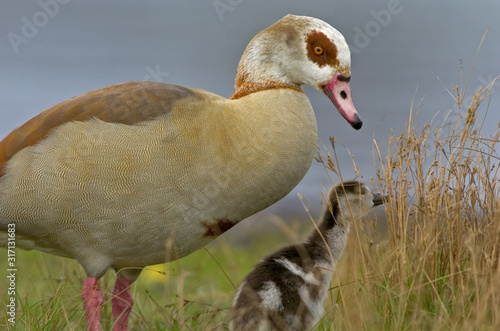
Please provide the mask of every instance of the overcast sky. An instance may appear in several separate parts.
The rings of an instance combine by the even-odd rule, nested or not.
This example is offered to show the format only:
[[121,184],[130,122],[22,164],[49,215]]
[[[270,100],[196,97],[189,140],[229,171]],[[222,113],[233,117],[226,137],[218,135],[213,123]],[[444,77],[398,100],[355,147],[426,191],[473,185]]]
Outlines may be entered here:
[[[319,124],[320,137],[328,147],[328,136],[334,136],[346,146],[338,145],[342,173],[345,179],[353,178],[355,173],[344,149],[349,148],[366,181],[375,174],[371,140],[375,139],[384,150],[387,145],[387,138],[394,133],[399,134],[407,123],[412,99],[418,103],[423,100],[418,121],[422,126],[435,116],[440,121],[451,111],[451,119],[461,115],[443,86],[460,83],[460,65],[462,60],[465,77],[469,75],[477,48],[485,31],[489,30],[477,59],[467,95],[472,95],[479,85],[487,83],[500,74],[500,1],[409,1],[348,1],[246,0],[187,1],[75,0],[45,0],[35,1],[1,0],[0,9],[0,138],[36,114],[61,101],[87,91],[130,80],[156,80],[204,89],[228,97],[233,93],[237,63],[246,45],[255,34],[288,14],[308,15],[323,19],[343,33],[351,47],[353,101],[364,123],[360,131],[353,130],[324,95],[310,88],[305,89],[314,107]],[[309,173],[294,191],[270,210],[279,213],[285,209],[300,213],[301,207],[297,197],[298,191],[312,200],[312,212],[318,212],[321,188],[331,186],[322,166],[314,163]],[[497,93],[493,95],[484,131],[485,135],[495,132],[500,118],[500,81],[493,86]]]

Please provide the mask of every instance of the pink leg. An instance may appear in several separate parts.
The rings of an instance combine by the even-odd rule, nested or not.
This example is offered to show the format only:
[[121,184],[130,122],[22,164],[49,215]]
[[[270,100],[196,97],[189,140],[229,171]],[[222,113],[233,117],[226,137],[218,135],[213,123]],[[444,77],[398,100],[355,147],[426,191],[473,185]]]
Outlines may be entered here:
[[130,293],[131,282],[126,278],[124,276],[118,275],[113,291],[112,304],[113,319],[115,324],[114,331],[126,331],[128,328],[128,318],[133,306],[134,302],[133,298]]
[[91,331],[101,331],[100,322],[100,318],[101,308],[103,304],[103,300],[104,296],[100,291],[98,287],[98,278],[87,277],[84,283],[82,293],[82,298],[84,307],[88,330]]

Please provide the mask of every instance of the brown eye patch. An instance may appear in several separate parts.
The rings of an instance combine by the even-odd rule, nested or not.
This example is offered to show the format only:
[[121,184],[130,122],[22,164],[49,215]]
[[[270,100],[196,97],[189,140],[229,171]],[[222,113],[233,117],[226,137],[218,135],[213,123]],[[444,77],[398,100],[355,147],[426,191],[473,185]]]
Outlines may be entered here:
[[316,63],[321,67],[326,65],[330,65],[334,67],[339,64],[337,57],[337,49],[335,45],[324,33],[317,30],[313,30],[307,35],[306,39],[307,55],[310,60]]

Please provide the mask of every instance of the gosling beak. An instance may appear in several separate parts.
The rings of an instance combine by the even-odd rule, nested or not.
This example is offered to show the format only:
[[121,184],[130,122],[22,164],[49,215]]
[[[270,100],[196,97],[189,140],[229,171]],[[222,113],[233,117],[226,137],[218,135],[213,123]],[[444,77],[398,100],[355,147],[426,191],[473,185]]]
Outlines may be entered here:
[[374,206],[377,206],[382,204],[387,201],[388,197],[388,195],[382,195],[378,193],[373,193],[373,200]]

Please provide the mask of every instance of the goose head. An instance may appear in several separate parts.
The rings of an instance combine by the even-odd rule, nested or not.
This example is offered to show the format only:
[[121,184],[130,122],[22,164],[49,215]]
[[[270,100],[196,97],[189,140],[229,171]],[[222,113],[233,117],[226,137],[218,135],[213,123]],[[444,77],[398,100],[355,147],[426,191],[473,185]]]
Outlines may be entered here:
[[232,98],[236,98],[263,89],[285,87],[298,88],[302,85],[309,85],[326,95],[332,102],[344,118],[357,130],[361,128],[362,122],[354,106],[351,98],[350,79],[351,74],[350,63],[350,52],[347,42],[340,32],[325,22],[315,18],[303,16],[287,15],[273,25],[257,34],[248,45],[240,61],[236,78],[236,92]]

